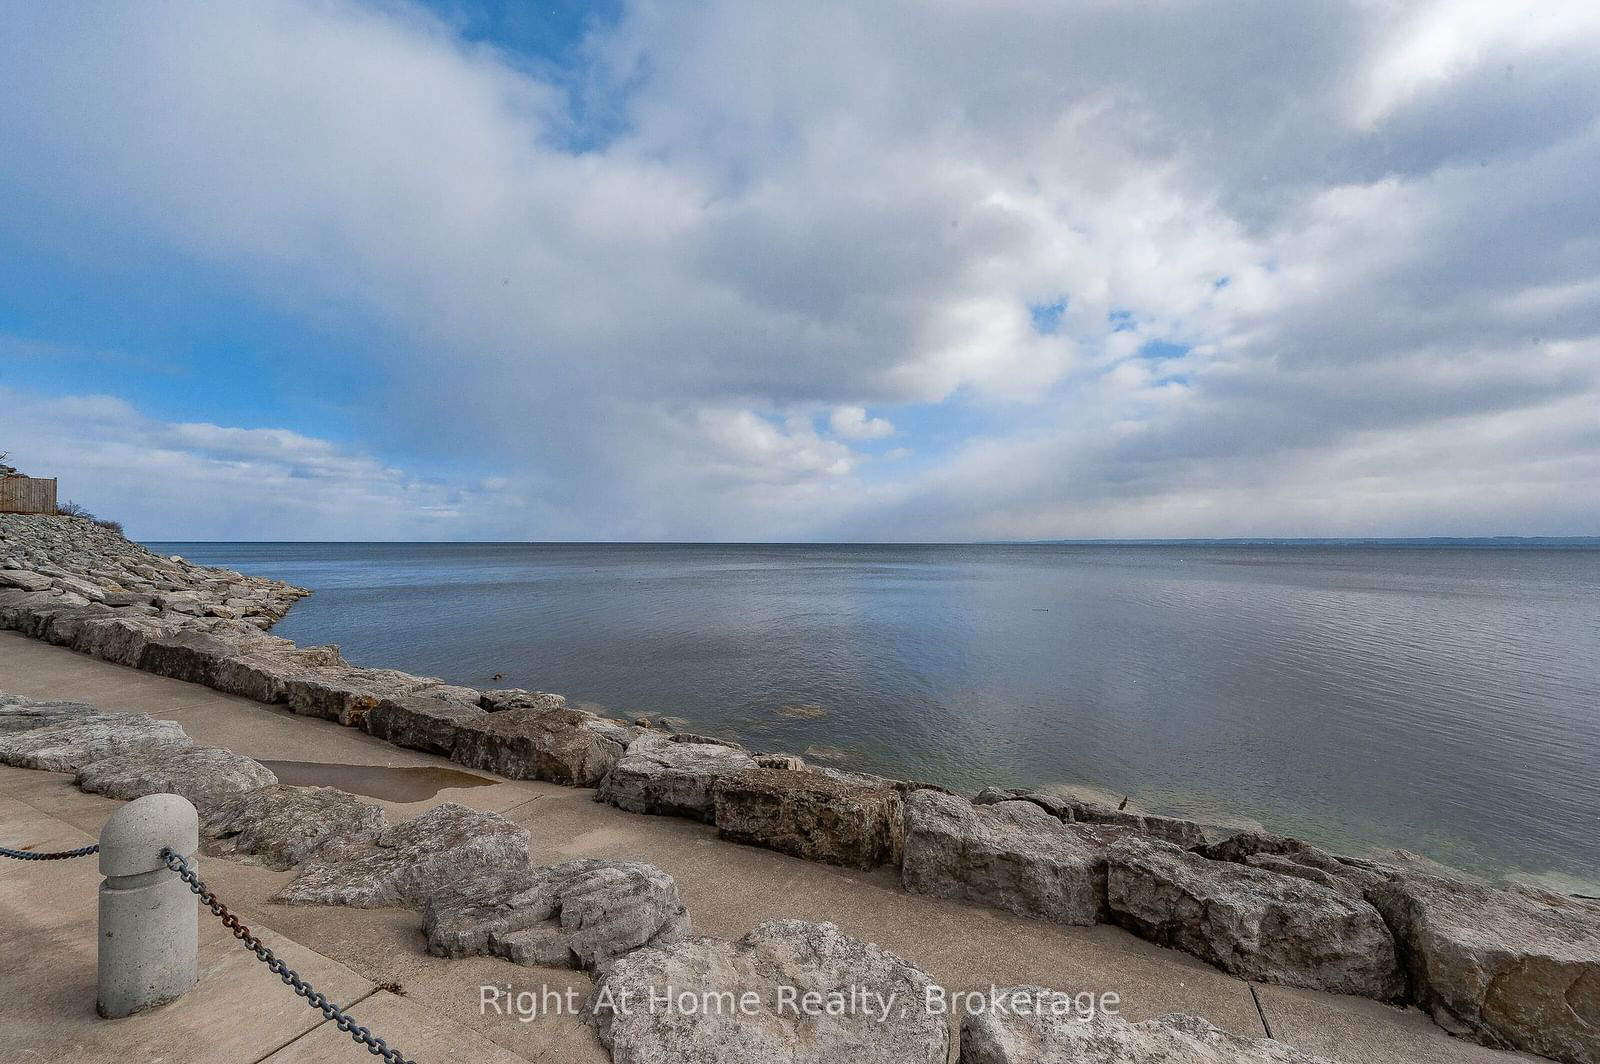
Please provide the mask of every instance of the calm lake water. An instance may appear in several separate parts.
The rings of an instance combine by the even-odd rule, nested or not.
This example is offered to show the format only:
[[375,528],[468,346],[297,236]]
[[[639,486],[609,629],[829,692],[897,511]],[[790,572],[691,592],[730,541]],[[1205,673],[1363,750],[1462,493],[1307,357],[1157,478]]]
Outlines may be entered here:
[[1399,847],[1471,870],[1536,876],[1558,887],[1600,894],[1600,550],[1256,546],[777,546],[434,544],[160,544],[157,549],[314,588],[276,629],[301,644],[338,643],[352,662],[439,676],[460,684],[551,689],[619,716],[680,716],[695,729],[848,767],[958,786],[1072,784],[1130,796],[1145,809],[1203,818],[1250,819],[1351,853]]

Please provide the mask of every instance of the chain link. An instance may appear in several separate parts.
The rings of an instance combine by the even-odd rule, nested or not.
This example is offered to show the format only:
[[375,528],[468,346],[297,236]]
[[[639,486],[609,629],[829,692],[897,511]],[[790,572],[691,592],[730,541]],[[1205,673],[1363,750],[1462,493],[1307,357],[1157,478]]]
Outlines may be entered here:
[[267,947],[205,886],[187,860],[168,848],[163,848],[160,855],[166,866],[176,873],[223,924],[275,974],[313,1007],[318,1009],[341,1030],[366,1047],[371,1054],[382,1057],[388,1064],[414,1064],[350,1017],[291,969]]
[[0,847],[0,857],[26,861],[40,861],[63,860],[91,855],[99,852],[99,845],[95,844],[71,850],[54,852],[41,852],[11,849]]

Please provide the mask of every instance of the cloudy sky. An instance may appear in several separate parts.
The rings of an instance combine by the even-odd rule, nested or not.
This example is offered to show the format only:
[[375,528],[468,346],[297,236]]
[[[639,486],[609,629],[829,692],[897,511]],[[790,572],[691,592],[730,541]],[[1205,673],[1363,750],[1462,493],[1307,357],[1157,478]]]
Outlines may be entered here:
[[341,0],[61,4],[0,0],[0,451],[141,538],[901,540],[1000,538],[1600,533],[1600,6],[1581,3],[982,0],[518,4],[468,0],[380,4]]

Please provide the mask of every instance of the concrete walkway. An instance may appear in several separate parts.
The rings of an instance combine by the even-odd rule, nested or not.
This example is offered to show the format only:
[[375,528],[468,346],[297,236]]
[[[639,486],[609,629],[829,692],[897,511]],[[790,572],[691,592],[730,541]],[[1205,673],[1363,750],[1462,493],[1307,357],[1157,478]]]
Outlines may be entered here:
[[[490,777],[493,785],[445,789],[423,801],[383,804],[391,820],[408,820],[443,800],[499,812],[531,830],[535,860],[548,864],[583,855],[655,862],[674,876],[699,933],[735,938],[769,918],[825,919],[911,959],[950,990],[1034,982],[1067,991],[1116,991],[1130,1020],[1187,1011],[1240,1034],[1272,1036],[1347,1064],[1507,1064],[1539,1058],[1492,1051],[1447,1036],[1418,1012],[1347,997],[1247,983],[1180,953],[1158,949],[1113,927],[1066,928],[903,892],[893,872],[860,873],[725,843],[707,825],[624,813],[592,802],[592,791]],[[208,915],[203,915],[200,988],[174,1004],[126,1020],[102,1021],[94,1014],[96,870],[92,859],[47,864],[0,861],[0,929],[8,954],[0,968],[5,1060],[205,1061],[298,1064],[375,1059],[292,994]],[[518,967],[495,959],[444,960],[426,955],[417,912],[281,906],[267,900],[295,874],[208,858],[200,866],[209,885],[290,964],[397,1048],[419,1061],[602,1063],[609,1059],[592,1031],[573,1016],[541,1015],[531,1023],[482,1010],[480,986],[574,988],[581,1002],[591,984],[583,973]],[[196,741],[262,759],[405,768],[447,766],[443,759],[391,746],[355,730],[100,661],[7,632],[0,634],[0,690],[35,698],[62,698],[179,721]],[[0,767],[0,845],[56,849],[91,843],[117,802],[76,791],[70,776]]]

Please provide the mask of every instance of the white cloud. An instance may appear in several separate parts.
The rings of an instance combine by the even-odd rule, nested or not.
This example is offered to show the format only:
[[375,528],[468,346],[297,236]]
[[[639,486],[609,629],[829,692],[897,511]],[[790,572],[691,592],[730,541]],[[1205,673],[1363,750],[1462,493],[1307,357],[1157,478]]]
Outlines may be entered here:
[[[0,111],[10,148],[0,162],[0,224],[47,224],[82,257],[171,254],[202,263],[288,313],[372,323],[402,341],[347,356],[369,388],[357,429],[371,453],[431,452],[502,479],[492,499],[429,484],[306,438],[112,418],[96,453],[182,455],[183,476],[278,460],[376,495],[321,525],[358,536],[415,528],[413,495],[473,526],[538,537],[1012,536],[1387,531],[1590,532],[1595,438],[1568,417],[1599,402],[1600,252],[1596,252],[1600,17],[1582,4],[1513,9],[1472,0],[1427,5],[1095,4],[680,4],[640,0],[587,44],[583,93],[621,123],[611,139],[572,152],[565,93],[407,8],[274,0],[252,5],[189,4],[157,21],[138,8],[23,8],[0,47]],[[916,456],[929,453],[902,404],[959,406],[972,424],[943,465],[864,463],[849,443],[890,435]],[[1059,328],[1042,336],[1028,310],[1066,297]],[[1181,360],[1141,358],[1155,339],[1192,348]]]
[[229,428],[205,423],[169,423],[146,417],[121,399],[92,395],[44,399],[0,387],[0,409],[7,411],[3,431],[15,443],[12,462],[32,475],[56,477],[60,499],[82,502],[101,516],[123,521],[132,536],[149,540],[230,539],[347,539],[354,528],[377,538],[416,539],[481,538],[493,528],[509,531],[533,516],[486,484],[455,484],[415,476],[329,442],[285,430]]
[[834,434],[845,439],[858,440],[877,439],[893,435],[894,427],[889,420],[878,417],[869,417],[865,408],[858,406],[841,406],[834,409],[829,416],[830,427]]

